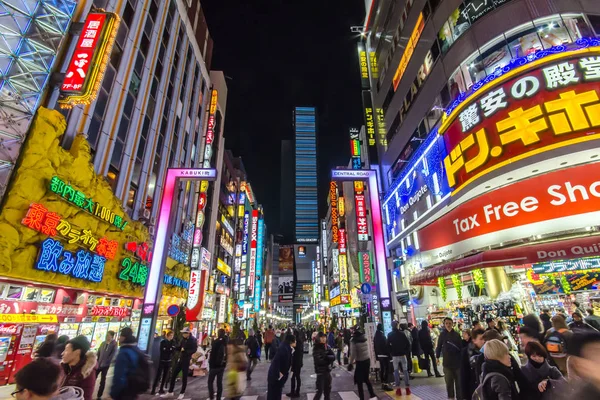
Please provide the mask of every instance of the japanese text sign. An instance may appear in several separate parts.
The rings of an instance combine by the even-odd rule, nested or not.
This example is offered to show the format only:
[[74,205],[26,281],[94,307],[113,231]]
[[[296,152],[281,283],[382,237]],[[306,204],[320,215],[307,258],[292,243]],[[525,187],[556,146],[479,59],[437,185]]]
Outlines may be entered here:
[[87,17],[67,69],[61,88],[61,98],[59,102],[62,107],[70,108],[78,104],[88,104],[95,99],[104,75],[105,69],[110,57],[120,20],[118,14],[99,12],[90,12]]
[[106,258],[83,250],[80,250],[75,253],[69,251],[65,251],[63,244],[51,238],[47,238],[42,243],[38,259],[35,264],[36,269],[65,275],[69,275],[75,278],[95,282],[101,282],[103,277]]
[[372,261],[370,252],[359,252],[358,256],[360,267],[359,271],[360,273],[361,282],[366,283],[373,284],[371,283],[376,283],[376,276],[374,273],[374,269]]
[[338,243],[339,239],[339,223],[338,206],[337,183],[333,181],[330,184],[330,201],[331,213],[332,229],[331,227],[332,235],[332,243]]
[[369,237],[367,217],[367,212],[365,196],[364,194],[355,194],[355,206],[357,226],[358,236],[359,241],[368,241]]
[[448,183],[456,193],[465,186],[486,174],[509,164],[550,150],[600,138],[600,57],[596,55],[574,56],[568,54],[553,63],[546,63],[510,79],[511,74],[507,74],[505,79],[497,79],[501,83],[486,89],[457,108],[443,125],[441,129],[448,154],[444,160]]
[[397,90],[399,84],[402,77],[415,50],[425,25],[424,20],[422,12],[419,16],[417,21],[402,55],[400,62],[393,78],[393,82],[394,90]]

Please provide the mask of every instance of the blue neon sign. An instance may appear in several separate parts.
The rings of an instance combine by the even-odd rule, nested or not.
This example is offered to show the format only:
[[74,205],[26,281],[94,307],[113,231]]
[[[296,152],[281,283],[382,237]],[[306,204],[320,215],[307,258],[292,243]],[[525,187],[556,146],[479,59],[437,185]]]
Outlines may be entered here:
[[256,267],[255,277],[254,292],[254,308],[257,313],[260,309],[262,287],[261,281],[262,273],[263,256],[264,250],[263,246],[264,244],[264,220],[259,218],[258,223],[257,244]]

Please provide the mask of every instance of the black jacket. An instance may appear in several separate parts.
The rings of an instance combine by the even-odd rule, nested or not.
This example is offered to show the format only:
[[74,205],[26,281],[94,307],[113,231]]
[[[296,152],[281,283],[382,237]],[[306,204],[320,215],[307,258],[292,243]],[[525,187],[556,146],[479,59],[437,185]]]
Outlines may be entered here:
[[[529,399],[531,397],[532,389],[531,385],[528,379],[519,366],[515,358],[511,355],[511,369],[514,381],[517,383],[520,390],[520,394],[521,398],[525,399]],[[480,353],[475,359],[471,361],[475,366],[476,377],[481,377],[484,371],[483,367],[486,362],[485,358],[483,353]],[[479,385],[482,382],[478,382]],[[537,390],[537,387],[534,389]]]
[[[546,361],[537,367],[530,361],[520,369],[530,383],[530,392],[532,400],[538,400],[544,398],[548,398],[555,395],[550,388],[554,386],[558,389],[564,390],[567,381],[564,378],[561,372],[556,367],[552,366]],[[547,395],[545,395],[538,390],[538,386],[540,382],[549,378],[555,382],[547,386]]]
[[387,340],[383,331],[377,330],[374,337],[374,349],[376,356],[389,356],[390,350]]
[[476,366],[478,359],[482,354],[475,346],[473,343],[469,343],[467,347],[463,348],[461,353],[460,376],[462,393],[464,399],[471,399],[473,394],[479,383],[479,377],[477,374],[477,370]]
[[549,315],[542,313],[540,316],[540,318],[542,322],[544,330],[544,333],[548,331],[548,330],[552,328],[551,318]]
[[329,373],[335,360],[335,355],[331,349],[324,344],[320,343],[316,343],[313,347],[313,356],[315,373],[320,374]]
[[[287,380],[291,366],[292,358],[292,349],[289,343],[283,341],[279,347],[273,359],[269,368],[268,375],[268,385],[278,385],[283,386]],[[284,375],[280,380],[280,373]]]
[[213,341],[209,358],[209,368],[222,368],[226,366],[226,359],[227,355],[226,346],[226,342],[224,338],[218,338]]
[[462,348],[462,340],[459,334],[454,330],[449,331],[444,328],[439,336],[436,351],[436,357],[439,358],[441,354],[443,357],[443,366],[447,368],[456,369],[460,368],[460,359]]
[[410,343],[408,339],[404,333],[397,328],[395,328],[388,334],[388,342],[391,356],[399,356],[408,355],[410,352]]
[[177,347],[177,349],[180,353],[180,362],[183,363],[182,359],[189,364],[189,360],[190,361],[193,354],[196,353],[198,346],[196,338],[190,334],[189,338],[182,338],[181,342]]
[[515,383],[515,377],[511,368],[507,367],[498,361],[494,360],[487,360],[483,366],[483,370],[482,381],[490,373],[494,372],[503,375],[501,376],[496,375],[491,377],[485,382],[484,391],[484,398],[487,400],[519,400],[519,395]]
[[259,345],[258,339],[254,336],[250,336],[246,341],[246,345],[248,350],[247,354],[249,359],[254,359],[259,358],[259,354],[258,354],[260,346]]
[[411,351],[412,355],[415,356],[419,357],[422,352],[421,353],[421,348],[419,342],[419,330],[415,327],[413,327],[411,331],[412,342],[412,346]]
[[292,357],[292,366],[291,368],[293,372],[299,372],[303,366],[303,359],[304,353],[303,349],[304,345],[303,335],[299,333],[296,343],[296,347]]
[[173,340],[162,339],[160,343],[160,361],[171,361],[172,357],[175,352],[177,346],[176,345],[175,341]]
[[418,333],[419,344],[421,349],[424,353],[428,353],[433,350],[433,341],[431,337],[430,330],[428,329],[424,329],[422,328]]

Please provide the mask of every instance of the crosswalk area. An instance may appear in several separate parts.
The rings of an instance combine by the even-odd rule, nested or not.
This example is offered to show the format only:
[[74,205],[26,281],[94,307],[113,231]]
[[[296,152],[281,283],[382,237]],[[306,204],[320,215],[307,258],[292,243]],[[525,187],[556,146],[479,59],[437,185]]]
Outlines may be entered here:
[[[391,398],[397,400],[431,400],[428,398],[422,398],[414,394],[401,396],[396,396],[394,391],[387,392],[379,392],[377,398],[382,399],[387,399]],[[331,391],[331,400],[360,400],[360,399],[356,391]],[[282,398],[282,400],[314,400],[315,398],[316,392],[310,392],[306,393],[302,393],[299,398],[292,399],[285,395]],[[266,400],[266,393],[263,395],[256,395],[242,396],[240,400]],[[436,397],[436,400],[441,399],[440,397]],[[322,396],[320,400],[324,400]]]

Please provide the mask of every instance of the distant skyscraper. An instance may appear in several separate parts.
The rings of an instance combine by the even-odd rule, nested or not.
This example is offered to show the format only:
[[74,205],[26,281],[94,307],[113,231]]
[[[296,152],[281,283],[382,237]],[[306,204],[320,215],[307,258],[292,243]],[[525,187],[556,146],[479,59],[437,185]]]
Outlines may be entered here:
[[316,111],[314,107],[296,107],[294,115],[295,145],[295,203],[296,207],[295,214],[295,242],[316,242],[319,236],[318,200],[317,193],[317,166],[316,143]]

